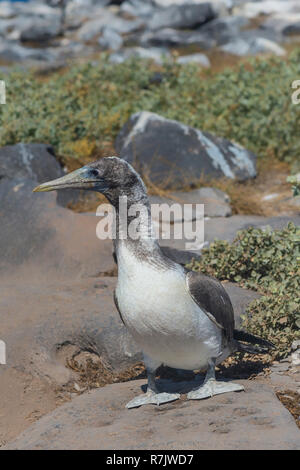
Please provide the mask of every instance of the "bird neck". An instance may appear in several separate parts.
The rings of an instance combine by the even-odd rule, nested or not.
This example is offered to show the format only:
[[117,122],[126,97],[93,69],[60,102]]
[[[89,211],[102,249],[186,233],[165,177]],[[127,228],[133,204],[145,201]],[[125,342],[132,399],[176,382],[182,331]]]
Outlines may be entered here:
[[128,262],[132,257],[139,262],[135,263],[136,268],[142,263],[146,263],[158,270],[178,269],[178,265],[163,254],[155,234],[152,223],[150,202],[144,186],[138,188],[134,187],[129,190],[119,192],[118,197],[109,198],[115,209],[115,232],[114,247],[118,263],[118,270],[126,274],[130,269]]
[[128,188],[118,188],[118,192],[110,191],[106,196],[115,209],[115,235],[114,246],[118,261],[123,257],[117,256],[123,251],[130,251],[133,255],[138,257],[142,260],[158,259],[164,258],[156,238],[152,223],[150,202],[145,187],[141,181],[135,185]]
[[119,195],[118,203],[115,207],[116,213],[116,238],[118,243],[123,242],[129,245],[142,246],[148,251],[157,245],[151,217],[151,209],[148,197],[146,193],[141,193],[137,196],[136,192],[131,193],[127,193]]

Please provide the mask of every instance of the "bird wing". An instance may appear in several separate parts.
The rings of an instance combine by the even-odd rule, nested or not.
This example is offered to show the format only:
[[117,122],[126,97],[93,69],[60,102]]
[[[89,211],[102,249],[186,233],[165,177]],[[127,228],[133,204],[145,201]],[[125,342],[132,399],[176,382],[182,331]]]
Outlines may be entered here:
[[114,289],[114,294],[113,296],[115,305],[118,312],[121,320],[125,326],[126,326],[121,313],[120,310],[116,294],[116,292]]
[[186,281],[189,293],[195,302],[210,319],[214,323],[223,330],[225,336],[229,342],[233,339],[234,323],[234,313],[231,301],[226,291],[220,282],[216,279],[198,272],[188,271],[186,275]]

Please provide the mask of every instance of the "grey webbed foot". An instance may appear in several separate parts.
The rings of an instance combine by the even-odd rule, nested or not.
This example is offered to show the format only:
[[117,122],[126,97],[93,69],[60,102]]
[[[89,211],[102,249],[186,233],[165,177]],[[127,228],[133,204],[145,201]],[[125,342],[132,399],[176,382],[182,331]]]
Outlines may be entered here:
[[180,398],[180,394],[176,393],[168,393],[164,392],[162,393],[158,392],[155,382],[155,370],[159,367],[160,363],[156,363],[151,359],[148,356],[144,355],[144,358],[147,370],[148,386],[146,393],[138,396],[131,400],[126,406],[127,409],[143,406],[141,405],[154,404],[159,405],[170,402],[174,401]]
[[180,394],[174,393],[165,393],[167,392],[159,393],[155,393],[155,392],[151,390],[146,393],[142,395],[137,396],[128,403],[127,402],[126,408],[130,409],[131,408],[137,407],[148,404],[154,404],[158,405],[174,401],[180,398]]
[[212,397],[212,396],[229,392],[243,391],[245,389],[242,385],[231,382],[225,382],[217,381],[213,378],[212,378],[204,382],[204,384],[197,389],[192,391],[188,393],[187,398],[191,400],[202,399]]

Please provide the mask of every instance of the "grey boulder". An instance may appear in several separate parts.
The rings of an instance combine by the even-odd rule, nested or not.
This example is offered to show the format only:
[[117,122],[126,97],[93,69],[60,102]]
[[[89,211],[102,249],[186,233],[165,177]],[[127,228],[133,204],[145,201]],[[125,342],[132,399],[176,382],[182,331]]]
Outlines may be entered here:
[[200,28],[201,32],[206,34],[213,38],[217,41],[217,44],[223,44],[233,37],[238,35],[242,28],[243,28],[249,24],[249,20],[247,18],[240,16],[224,16],[226,17],[217,18],[213,20],[208,22]]
[[116,149],[120,157],[135,165],[138,170],[156,184],[179,189],[187,183],[191,184],[202,176],[211,177],[226,177],[241,180],[245,180],[256,176],[256,155],[238,145],[227,140],[185,125],[177,121],[167,119],[154,113],[143,111],[133,115],[121,130],[116,140]]
[[144,1],[136,0],[125,0],[127,1],[123,1],[120,7],[120,11],[123,13],[133,16],[145,19],[146,20],[150,18],[153,14],[156,8],[152,1],[153,0],[142,0]]
[[[175,204],[179,204],[182,208],[181,214],[179,218],[176,218],[176,214],[172,212],[172,221],[176,222],[191,221],[204,216],[207,217],[226,217],[230,216],[232,212],[229,203],[229,199],[227,195],[221,191],[214,188],[203,188],[185,192],[171,192],[168,197],[154,196],[150,196],[150,204],[166,204],[170,207]],[[197,211],[197,205],[201,205],[201,210]],[[202,211],[202,207],[204,204],[204,211]]]
[[16,17],[17,12],[15,7],[14,4],[7,1],[3,1],[1,5],[0,13],[0,17],[2,20],[2,18],[6,19],[13,18],[15,15]]
[[122,47],[123,43],[123,41],[122,36],[121,36],[113,29],[109,27],[105,27],[102,33],[102,36],[99,38],[98,43],[103,49],[118,50]]
[[77,32],[77,39],[84,41],[89,41],[98,35],[100,35],[104,29],[104,28],[109,27],[115,31],[119,34],[127,34],[139,30],[143,26],[144,22],[138,19],[134,20],[129,20],[113,14],[109,10],[103,9],[103,11],[83,24]]
[[8,41],[0,39],[0,60],[8,63],[33,61],[44,62],[53,61],[55,58],[51,52],[45,49],[24,47],[14,41]]
[[267,53],[272,54],[279,56],[283,56],[287,53],[284,49],[275,42],[269,39],[262,37],[257,37],[252,39],[248,39],[238,38],[229,42],[221,47],[221,50],[228,53],[239,56],[256,55],[263,53]]
[[72,0],[67,2],[65,13],[65,17],[64,21],[65,25],[65,29],[72,31],[73,30],[82,27],[83,23],[96,18],[99,18],[101,22],[101,17],[108,17],[110,12],[105,8],[101,1],[96,3],[90,0]]
[[263,24],[262,27],[268,30],[272,30],[285,36],[300,34],[300,13],[296,14],[279,14],[270,16]]
[[146,47],[153,46],[174,47],[178,47],[180,46],[185,47],[192,46],[196,46],[204,50],[210,49],[216,45],[216,41],[209,35],[205,33],[201,32],[201,30],[197,31],[182,31],[171,28],[164,28],[154,32],[152,31],[146,31],[136,37],[136,39],[142,46]]
[[61,22],[60,18],[56,18],[54,17],[52,21],[47,20],[43,19],[33,19],[29,25],[23,29],[20,34],[20,40],[23,42],[33,42],[40,43],[47,42],[57,36],[61,33]]
[[252,1],[243,3],[235,9],[237,13],[248,18],[254,18],[261,15],[284,14],[290,13],[294,14],[300,12],[300,6],[298,0],[288,0],[284,1],[278,0],[262,0],[260,1]]
[[[12,146],[5,146],[0,149],[0,188],[4,180],[29,180],[36,185],[59,177],[65,175],[55,156],[54,149],[49,145],[34,143],[30,144],[20,143]],[[57,198],[59,204],[64,206],[78,199],[78,193],[71,190],[68,192],[59,192]]]
[[158,9],[153,15],[147,25],[150,30],[157,30],[165,27],[184,29],[193,28],[201,25],[214,18],[216,14],[210,2],[205,2],[207,3],[193,4],[193,3],[181,5],[173,5],[163,9]]

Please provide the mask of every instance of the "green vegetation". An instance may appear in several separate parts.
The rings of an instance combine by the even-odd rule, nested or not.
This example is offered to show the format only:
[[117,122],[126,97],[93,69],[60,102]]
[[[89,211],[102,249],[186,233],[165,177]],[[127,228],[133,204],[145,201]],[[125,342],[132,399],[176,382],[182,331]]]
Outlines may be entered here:
[[148,110],[236,141],[254,152],[260,157],[273,157],[292,163],[295,169],[300,151],[299,129],[300,123],[300,106],[293,105],[291,99],[292,90],[291,83],[300,76],[300,49],[292,53],[287,61],[280,58],[268,58],[252,59],[246,64],[215,74],[208,71],[201,71],[194,65],[183,66],[167,63],[159,69],[165,79],[160,83],[154,83],[152,79],[157,66],[136,59],[121,65],[110,64],[106,57],[101,58],[97,65],[87,64],[73,66],[64,73],[56,73],[46,80],[38,77],[32,73],[16,72],[5,78],[7,86],[7,104],[0,107],[0,145],[13,144],[20,141],[31,142],[46,142],[52,144],[63,161],[78,160],[78,164],[100,155],[112,154],[115,136],[132,113],[142,110]]
[[292,188],[293,194],[295,197],[300,195],[300,180],[299,176],[295,175],[294,175],[287,177],[287,182],[291,183],[292,184]]
[[259,299],[251,302],[243,319],[243,327],[250,332],[257,335],[270,340],[276,345],[278,357],[284,357],[290,353],[290,347],[292,340],[300,338],[300,228],[295,227],[292,222],[285,229],[272,231],[250,228],[239,232],[234,242],[230,244],[225,241],[216,241],[207,249],[203,250],[203,255],[200,261],[192,263],[189,267],[196,271],[200,271],[216,277],[220,280],[227,280],[238,283],[242,286],[259,291],[263,295]]

